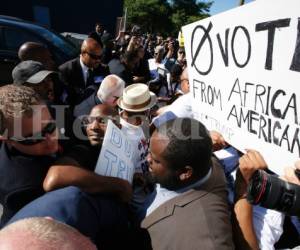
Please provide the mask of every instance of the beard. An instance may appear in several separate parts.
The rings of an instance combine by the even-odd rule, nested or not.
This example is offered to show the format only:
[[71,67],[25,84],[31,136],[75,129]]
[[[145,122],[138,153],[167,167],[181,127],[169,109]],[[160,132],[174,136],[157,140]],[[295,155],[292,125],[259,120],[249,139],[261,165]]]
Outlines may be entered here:
[[157,183],[161,185],[161,187],[168,189],[173,191],[178,189],[181,188],[182,184],[180,180],[178,174],[177,176],[176,172],[171,172],[167,175],[163,177],[157,176],[150,172],[148,172],[145,176],[147,183],[153,184]]

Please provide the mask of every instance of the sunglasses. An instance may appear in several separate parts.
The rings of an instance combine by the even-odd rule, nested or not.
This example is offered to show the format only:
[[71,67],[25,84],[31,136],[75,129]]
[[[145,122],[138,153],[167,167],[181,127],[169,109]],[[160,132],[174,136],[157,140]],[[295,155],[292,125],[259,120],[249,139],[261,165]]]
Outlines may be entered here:
[[183,51],[178,51],[179,54],[185,54],[185,52]]
[[109,116],[105,117],[95,116],[97,117],[93,116],[86,116],[82,119],[82,123],[85,127],[86,126],[93,123],[95,120],[98,123],[107,125],[109,120],[113,120],[111,121],[115,122],[117,121],[116,117]]
[[99,60],[103,57],[101,55],[97,55],[87,52],[84,53],[88,54],[92,59],[97,60]]
[[9,138],[9,140],[14,141],[20,144],[29,146],[30,145],[34,145],[39,143],[45,140],[46,133],[47,134],[52,134],[56,129],[56,124],[53,122],[49,122],[42,130],[42,131],[35,134],[31,136],[22,138],[12,137]]

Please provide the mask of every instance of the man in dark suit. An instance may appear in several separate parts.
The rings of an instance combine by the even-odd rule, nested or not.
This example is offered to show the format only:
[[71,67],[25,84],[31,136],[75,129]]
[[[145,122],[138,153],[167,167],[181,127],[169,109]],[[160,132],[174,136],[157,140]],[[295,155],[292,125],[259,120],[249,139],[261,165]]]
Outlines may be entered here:
[[157,183],[156,190],[150,198],[147,206],[147,215],[142,224],[142,228],[147,230],[151,238],[151,242],[153,249],[234,249],[232,238],[232,227],[230,221],[230,213],[227,201],[227,195],[225,178],[223,170],[217,161],[212,158],[212,141],[206,128],[199,122],[195,120],[187,118],[179,118],[170,120],[160,126],[153,134],[150,141],[150,149],[148,157],[149,169],[152,179]]
[[60,66],[59,69],[61,73],[62,80],[66,86],[67,92],[67,97],[66,102],[72,106],[76,105],[89,96],[95,92],[98,88],[104,77],[109,74],[109,69],[101,64],[102,47],[97,41],[92,38],[88,38],[82,42],[80,57],[69,61]]
[[93,107],[99,104],[106,104],[110,106],[115,107],[117,104],[117,99],[122,95],[125,84],[125,83],[121,78],[116,75],[111,74],[111,75],[106,76],[103,80],[97,92],[96,92],[83,101],[79,104],[74,107],[74,111],[73,113],[74,117],[78,117],[82,116],[87,115],[89,114]]

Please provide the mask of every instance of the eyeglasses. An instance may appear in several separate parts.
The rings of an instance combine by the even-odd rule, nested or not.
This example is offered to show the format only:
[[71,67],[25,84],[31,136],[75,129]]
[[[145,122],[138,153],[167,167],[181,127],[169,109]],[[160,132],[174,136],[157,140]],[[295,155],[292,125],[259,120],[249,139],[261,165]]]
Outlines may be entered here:
[[12,137],[9,138],[9,140],[14,141],[20,144],[29,146],[30,145],[34,145],[39,143],[45,140],[46,133],[47,134],[52,134],[56,129],[56,124],[53,122],[49,122],[42,130],[42,131],[35,134],[31,136],[22,138]]
[[102,55],[97,55],[87,52],[84,53],[88,54],[92,59],[96,60],[100,60],[102,57]]
[[118,118],[110,116],[105,117],[95,116],[97,117],[93,116],[86,116],[82,119],[82,123],[84,126],[88,126],[88,125],[93,123],[95,121],[98,123],[102,124],[107,125],[109,120],[113,120],[111,121],[116,122]]
[[185,52],[183,51],[178,51],[179,54],[185,54]]

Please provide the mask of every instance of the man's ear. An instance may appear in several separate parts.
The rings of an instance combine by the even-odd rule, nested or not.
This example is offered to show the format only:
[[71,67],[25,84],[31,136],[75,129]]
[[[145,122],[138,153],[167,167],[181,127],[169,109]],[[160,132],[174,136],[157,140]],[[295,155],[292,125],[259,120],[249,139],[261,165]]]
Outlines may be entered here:
[[185,181],[191,178],[193,174],[193,168],[190,166],[186,166],[180,171],[181,173],[180,172],[179,177],[181,181]]

